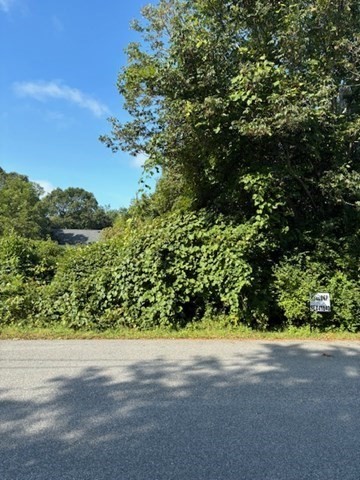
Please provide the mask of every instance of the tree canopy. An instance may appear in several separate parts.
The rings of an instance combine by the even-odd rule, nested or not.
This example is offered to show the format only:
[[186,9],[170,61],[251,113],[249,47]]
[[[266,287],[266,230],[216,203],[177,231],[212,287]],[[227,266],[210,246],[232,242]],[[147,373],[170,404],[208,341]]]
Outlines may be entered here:
[[99,205],[95,197],[92,193],[80,188],[70,187],[64,190],[58,188],[54,190],[43,199],[43,205],[52,228],[85,229],[101,229],[110,226],[112,222],[112,218],[107,213],[104,208]]
[[270,215],[273,220],[280,219],[283,226],[308,228],[309,224],[318,224],[334,215],[343,219],[341,227],[354,220],[354,210],[359,207],[360,153],[359,133],[360,67],[360,6],[358,0],[293,0],[286,2],[274,0],[227,1],[219,0],[162,0],[155,6],[148,6],[143,11],[143,22],[134,22],[134,27],[142,36],[142,42],[130,44],[127,50],[128,63],[118,77],[118,88],[133,119],[125,123],[112,118],[113,132],[101,139],[115,151],[120,148],[134,153],[145,152],[149,157],[145,168],[159,167],[168,178],[180,177],[183,192],[196,208],[209,207],[227,213],[236,213],[244,219]]
[[46,221],[40,198],[42,191],[40,186],[30,181],[26,176],[14,172],[6,173],[0,166],[0,235],[8,234],[12,232],[30,238],[35,238],[40,237],[46,228]]
[[34,182],[29,181],[27,176],[14,172],[7,173],[0,166],[0,236],[7,235],[12,233],[29,238],[41,238],[51,234],[52,230],[57,228],[90,229],[102,229],[111,226],[120,211],[110,210],[99,205],[93,193],[80,188],[71,187],[64,190],[57,188],[45,197],[42,187]]

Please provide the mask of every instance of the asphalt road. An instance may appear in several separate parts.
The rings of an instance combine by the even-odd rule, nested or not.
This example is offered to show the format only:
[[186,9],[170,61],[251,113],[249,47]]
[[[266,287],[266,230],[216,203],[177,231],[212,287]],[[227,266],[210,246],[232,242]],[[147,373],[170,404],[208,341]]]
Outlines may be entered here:
[[360,480],[360,343],[306,343],[222,341],[0,341],[0,480],[231,480]]

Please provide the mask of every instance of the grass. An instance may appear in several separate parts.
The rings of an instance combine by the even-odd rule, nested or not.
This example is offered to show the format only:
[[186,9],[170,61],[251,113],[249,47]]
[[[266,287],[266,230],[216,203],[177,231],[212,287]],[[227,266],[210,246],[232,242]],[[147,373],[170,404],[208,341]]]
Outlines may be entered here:
[[0,340],[11,339],[15,340],[20,339],[30,340],[37,339],[53,340],[58,339],[217,339],[240,340],[319,340],[330,341],[341,340],[360,341],[360,333],[354,333],[342,331],[331,331],[327,332],[311,331],[309,327],[296,328],[292,327],[284,330],[266,332],[251,329],[243,325],[233,325],[223,321],[206,320],[177,330],[170,328],[160,327],[149,330],[140,330],[132,328],[121,328],[102,331],[76,331],[60,325],[50,327],[0,326]]

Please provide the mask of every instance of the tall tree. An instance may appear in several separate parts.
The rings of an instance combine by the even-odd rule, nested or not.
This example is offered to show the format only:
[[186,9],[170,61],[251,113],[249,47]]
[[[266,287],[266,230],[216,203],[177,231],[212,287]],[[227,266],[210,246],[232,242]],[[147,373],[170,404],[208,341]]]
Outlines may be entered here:
[[110,226],[112,222],[111,218],[107,213],[104,208],[99,205],[93,193],[87,191],[81,188],[75,188],[71,187],[64,190],[58,188],[54,190],[42,200],[43,206],[52,228],[87,229],[101,229]]
[[273,0],[160,0],[157,6],[148,6],[143,11],[144,22],[134,22],[134,27],[143,37],[143,42],[130,44],[127,50],[128,63],[119,76],[118,88],[133,119],[125,124],[112,118],[113,132],[101,138],[112,150],[123,149],[134,153],[145,152],[149,157],[146,167],[160,166],[169,179],[178,174],[195,207],[214,207],[224,212],[236,212],[245,220],[279,223],[284,228],[307,230],[313,225],[324,225],[330,216],[338,219],[337,229],[352,228],[355,217],[358,221],[360,165],[360,7],[358,0],[292,0],[285,2]]
[[22,236],[30,238],[40,238],[46,231],[46,221],[40,200],[40,196],[42,192],[41,187],[34,183],[30,182],[26,176],[15,173],[7,173],[0,167],[0,235],[5,235],[11,233],[16,233]]

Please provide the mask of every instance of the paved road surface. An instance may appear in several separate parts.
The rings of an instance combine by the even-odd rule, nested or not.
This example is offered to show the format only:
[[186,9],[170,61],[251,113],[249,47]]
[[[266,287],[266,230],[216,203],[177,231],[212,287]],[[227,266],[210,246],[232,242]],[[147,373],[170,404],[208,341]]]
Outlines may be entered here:
[[360,343],[287,343],[223,341],[0,341],[0,480],[304,480],[360,480]]

